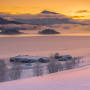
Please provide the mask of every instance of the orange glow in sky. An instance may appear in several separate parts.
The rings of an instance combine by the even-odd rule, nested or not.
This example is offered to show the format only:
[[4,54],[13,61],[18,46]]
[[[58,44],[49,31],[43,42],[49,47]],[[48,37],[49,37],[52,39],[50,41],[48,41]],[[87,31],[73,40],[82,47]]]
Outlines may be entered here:
[[64,14],[68,16],[72,16],[74,18],[86,19],[90,19],[90,0],[0,0],[0,12],[3,12],[13,14],[24,14],[28,13],[32,14],[36,14],[45,9],[46,10],[55,11],[55,12]]

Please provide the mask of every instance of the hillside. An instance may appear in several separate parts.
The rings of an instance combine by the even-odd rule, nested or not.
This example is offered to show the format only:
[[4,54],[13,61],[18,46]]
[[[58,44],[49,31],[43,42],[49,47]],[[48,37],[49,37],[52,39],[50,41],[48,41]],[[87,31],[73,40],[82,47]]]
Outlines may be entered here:
[[90,88],[90,84],[89,86],[90,80],[90,75],[89,77],[90,73],[90,66],[88,66],[80,69],[65,71],[61,73],[62,72],[58,73],[49,75],[40,77],[33,78],[29,79],[29,78],[21,80],[19,80],[11,82],[1,83],[0,86],[0,90],[89,90]]

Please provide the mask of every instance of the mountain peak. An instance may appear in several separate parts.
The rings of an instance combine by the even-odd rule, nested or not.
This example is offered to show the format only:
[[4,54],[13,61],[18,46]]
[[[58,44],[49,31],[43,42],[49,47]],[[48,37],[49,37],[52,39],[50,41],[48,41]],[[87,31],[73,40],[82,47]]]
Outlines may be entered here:
[[46,10],[45,10],[40,13],[44,14],[58,14],[58,13]]

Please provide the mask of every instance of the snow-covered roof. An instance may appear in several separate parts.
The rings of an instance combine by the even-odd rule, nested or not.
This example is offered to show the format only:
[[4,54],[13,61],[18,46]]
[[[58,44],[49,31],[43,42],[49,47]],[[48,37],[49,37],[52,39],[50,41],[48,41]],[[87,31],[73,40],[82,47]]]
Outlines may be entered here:
[[26,59],[32,59],[37,60],[41,58],[45,58],[44,59],[48,57],[45,57],[35,56],[23,55],[19,55],[11,58],[15,58]]

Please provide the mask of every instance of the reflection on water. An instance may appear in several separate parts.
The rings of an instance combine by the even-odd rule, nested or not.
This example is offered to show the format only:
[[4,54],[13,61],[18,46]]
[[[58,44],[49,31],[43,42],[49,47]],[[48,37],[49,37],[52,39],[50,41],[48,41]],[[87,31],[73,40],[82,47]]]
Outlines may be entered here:
[[50,62],[48,63],[42,63],[38,62],[30,64],[31,63],[27,64],[15,63],[8,64],[10,65],[5,64],[5,60],[0,60],[0,82],[2,82],[14,80],[25,78],[31,77],[40,76],[47,74],[54,73],[62,71],[71,69],[76,68],[82,67],[90,64],[90,57],[85,57],[79,58],[81,57],[73,58],[72,60],[64,61],[58,61],[55,59],[51,57],[50,60]]

